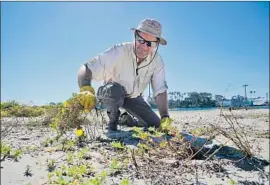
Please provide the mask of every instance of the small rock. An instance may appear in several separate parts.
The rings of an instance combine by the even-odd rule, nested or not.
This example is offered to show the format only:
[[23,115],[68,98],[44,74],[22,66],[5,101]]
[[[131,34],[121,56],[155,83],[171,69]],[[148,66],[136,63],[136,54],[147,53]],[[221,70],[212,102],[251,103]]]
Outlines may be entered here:
[[18,139],[22,140],[30,140],[30,138],[31,137],[23,136]]

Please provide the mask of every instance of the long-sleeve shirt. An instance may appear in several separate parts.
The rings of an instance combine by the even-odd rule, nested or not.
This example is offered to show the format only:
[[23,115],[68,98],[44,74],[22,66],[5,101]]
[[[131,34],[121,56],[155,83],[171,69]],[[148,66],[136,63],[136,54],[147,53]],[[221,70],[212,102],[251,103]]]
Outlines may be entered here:
[[[125,43],[117,44],[108,49],[104,52],[96,56],[91,60],[86,63],[88,67],[92,72],[92,78],[98,81],[102,81],[105,83],[110,81],[119,83],[124,87],[129,97],[133,98],[138,96],[144,92],[147,87],[150,82],[154,97],[155,97],[160,93],[164,92],[168,87],[166,83],[165,74],[164,63],[162,58],[157,51],[154,60],[153,57],[154,53],[150,55],[138,65],[136,59],[136,57],[133,51],[134,47],[132,42],[127,42]],[[136,69],[138,69],[138,73],[136,73]],[[153,61],[150,63],[151,59]]]

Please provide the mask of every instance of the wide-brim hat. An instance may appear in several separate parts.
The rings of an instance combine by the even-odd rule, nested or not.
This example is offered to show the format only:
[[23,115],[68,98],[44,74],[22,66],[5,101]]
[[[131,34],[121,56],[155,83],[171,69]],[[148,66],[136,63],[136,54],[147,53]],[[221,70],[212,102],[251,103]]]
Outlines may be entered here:
[[151,35],[160,39],[160,44],[163,45],[167,45],[167,43],[166,39],[162,37],[162,25],[157,21],[153,19],[148,18],[141,21],[137,28],[131,28],[129,29],[135,31],[137,30],[142,32],[147,33]]

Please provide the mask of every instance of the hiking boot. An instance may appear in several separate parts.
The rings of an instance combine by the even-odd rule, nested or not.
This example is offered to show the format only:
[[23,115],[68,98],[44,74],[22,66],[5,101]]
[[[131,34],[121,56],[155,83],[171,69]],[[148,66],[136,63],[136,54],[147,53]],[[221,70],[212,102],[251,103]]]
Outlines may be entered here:
[[113,123],[109,123],[108,130],[113,131],[117,131],[117,125],[119,125],[115,122],[111,122]]
[[125,112],[121,114],[119,121],[119,125],[123,125],[122,126],[124,125],[130,127],[142,127],[146,126],[142,123],[134,119],[129,113]]
[[118,109],[116,113],[107,111],[108,116],[110,121],[109,122],[108,126],[108,130],[115,131],[117,131],[117,127],[120,114],[120,112]]

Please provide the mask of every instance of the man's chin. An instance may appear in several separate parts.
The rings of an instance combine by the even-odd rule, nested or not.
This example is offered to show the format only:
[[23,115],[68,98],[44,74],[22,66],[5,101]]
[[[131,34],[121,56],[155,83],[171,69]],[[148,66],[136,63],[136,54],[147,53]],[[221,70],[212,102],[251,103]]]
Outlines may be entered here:
[[147,57],[147,54],[137,54],[137,57],[141,59],[143,59]]

